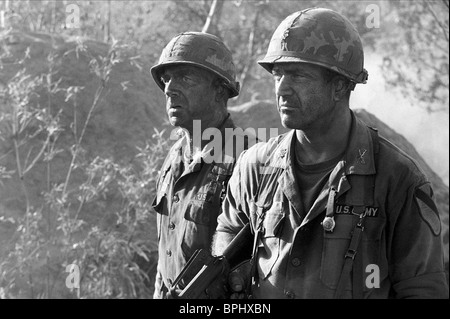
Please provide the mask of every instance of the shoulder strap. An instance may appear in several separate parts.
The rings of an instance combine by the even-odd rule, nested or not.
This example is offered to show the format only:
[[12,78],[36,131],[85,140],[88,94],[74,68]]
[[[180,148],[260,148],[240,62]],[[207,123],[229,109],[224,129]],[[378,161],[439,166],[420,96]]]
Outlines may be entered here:
[[[339,299],[343,297],[343,293],[346,285],[352,274],[352,283],[353,299],[363,299],[363,266],[362,262],[363,258],[363,251],[358,252],[358,248],[364,229],[365,216],[366,206],[374,205],[375,175],[352,175],[351,185],[353,189],[357,190],[354,194],[352,200],[355,203],[354,208],[355,213],[359,214],[360,218],[353,231],[349,246],[345,255],[345,260],[344,264],[335,293],[335,298]],[[375,164],[376,169],[378,164],[379,140],[377,130],[369,127],[373,145]]]

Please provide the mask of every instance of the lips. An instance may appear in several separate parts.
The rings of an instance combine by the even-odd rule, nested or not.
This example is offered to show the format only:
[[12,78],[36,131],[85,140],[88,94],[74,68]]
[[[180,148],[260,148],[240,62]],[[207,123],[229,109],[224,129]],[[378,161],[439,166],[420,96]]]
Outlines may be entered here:
[[279,107],[279,111],[282,112],[291,112],[297,109],[298,109],[298,108],[292,105],[286,104],[281,104]]
[[295,105],[283,103],[284,104],[280,104],[279,107],[282,108],[296,108],[296,107]]
[[279,108],[289,108],[287,109],[297,108],[298,104],[298,102],[294,99],[291,97],[280,97],[279,96],[278,101]]
[[171,113],[177,113],[181,111],[181,107],[179,106],[171,106],[170,108],[169,106],[168,112]]
[[171,104],[167,104],[167,111],[175,111],[181,108],[181,105]]

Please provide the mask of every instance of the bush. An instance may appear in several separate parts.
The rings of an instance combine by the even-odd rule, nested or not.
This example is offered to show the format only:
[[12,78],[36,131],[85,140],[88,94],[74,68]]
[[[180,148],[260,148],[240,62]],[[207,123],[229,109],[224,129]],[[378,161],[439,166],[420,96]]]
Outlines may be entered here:
[[[153,292],[153,279],[151,275],[155,271],[157,248],[152,236],[155,232],[154,218],[150,211],[155,181],[161,162],[169,147],[162,131],[155,130],[151,141],[137,150],[131,161],[125,162],[87,152],[84,144],[90,122],[98,106],[104,97],[113,67],[125,59],[123,46],[114,41],[105,56],[92,56],[81,42],[75,53],[89,56],[91,72],[100,79],[93,101],[84,117],[76,99],[83,91],[84,87],[65,85],[58,73],[58,62],[61,57],[53,53],[48,56],[48,71],[33,78],[24,68],[8,80],[1,93],[0,138],[4,155],[0,156],[0,183],[17,183],[21,190],[21,214],[13,214],[3,211],[0,217],[0,226],[9,229],[7,242],[0,251],[0,298],[150,298]],[[73,116],[67,124],[62,119],[62,114],[67,112],[67,106],[49,107],[51,99],[61,95],[65,96],[65,102],[71,103]],[[35,194],[36,180],[45,181],[46,188]],[[66,161],[61,166],[61,154],[71,154]],[[0,61],[6,61],[9,53],[4,50]],[[44,95],[49,103],[45,107],[40,104]],[[25,59],[13,61],[21,65]]]

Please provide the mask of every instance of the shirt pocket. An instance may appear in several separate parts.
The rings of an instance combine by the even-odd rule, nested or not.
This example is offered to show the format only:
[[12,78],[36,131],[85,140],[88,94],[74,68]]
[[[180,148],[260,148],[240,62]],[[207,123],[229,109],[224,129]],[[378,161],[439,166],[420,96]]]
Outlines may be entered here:
[[184,227],[180,245],[182,249],[183,254],[187,259],[190,258],[197,249],[207,249],[209,252],[212,242],[212,237],[216,229],[218,212],[220,210],[220,206],[215,205],[205,202],[200,205],[194,202],[188,204],[184,217],[184,222],[183,220]]
[[[345,255],[349,247],[352,235],[356,225],[360,218],[358,215],[335,215],[336,226],[332,233],[324,231],[322,257],[321,261],[320,278],[323,284],[332,289],[336,289],[340,278],[345,260]],[[365,216],[364,229],[362,233],[362,237],[357,249],[357,253],[363,256],[362,270],[359,272],[364,275],[367,265],[372,264],[380,266],[381,248],[380,242],[384,225],[384,220]],[[345,290],[352,291],[352,280],[350,275],[348,281],[345,286]],[[364,284],[364,291],[369,290]]]
[[209,209],[211,205],[220,206],[223,198],[222,195],[225,195],[226,187],[231,176],[231,173],[226,170],[217,167],[213,167],[207,174],[201,184],[195,195],[191,196],[196,205],[203,206],[207,207]]
[[273,204],[268,208],[256,206],[258,215],[264,214],[263,227],[258,249],[258,258],[259,274],[262,279],[267,278],[270,274],[273,267],[279,258],[280,254],[280,234],[284,221],[285,215],[282,206],[282,202],[273,202]]

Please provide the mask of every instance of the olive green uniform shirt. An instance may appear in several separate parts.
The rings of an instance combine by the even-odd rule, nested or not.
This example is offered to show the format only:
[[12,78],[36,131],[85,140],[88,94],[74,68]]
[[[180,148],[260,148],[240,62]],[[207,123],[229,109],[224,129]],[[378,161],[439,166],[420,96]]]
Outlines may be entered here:
[[[358,252],[362,258],[363,298],[448,298],[448,289],[444,268],[440,218],[432,198],[431,186],[422,172],[411,158],[383,138],[379,137],[378,165],[375,165],[374,147],[370,129],[352,114],[353,122],[348,147],[342,160],[338,162],[325,185],[308,212],[302,213],[302,201],[295,174],[293,148],[295,140],[295,131],[256,145],[241,154],[229,184],[228,191],[218,223],[217,231],[235,234],[249,221],[255,230],[260,216],[264,215],[262,237],[258,244],[257,263],[257,285],[251,288],[254,298],[333,298],[344,263],[344,256],[349,246],[351,236],[359,217],[353,213],[354,200],[360,190],[352,186],[353,175],[370,176],[375,174],[372,205],[366,207],[365,227]],[[337,191],[334,204],[336,226],[333,232],[325,231],[322,224],[331,187]],[[352,298],[352,286],[349,280],[344,291],[343,298]]]
[[221,203],[225,193],[227,183],[230,177],[237,157],[243,149],[247,147],[248,141],[246,136],[236,134],[239,138],[233,137],[228,133],[236,128],[229,116],[220,128],[221,136],[220,141],[218,135],[216,141],[223,142],[222,154],[214,153],[214,161],[208,160],[203,155],[180,172],[177,172],[183,158],[183,153],[188,142],[185,135],[173,145],[162,167],[157,182],[156,197],[153,203],[153,207],[157,213],[158,248],[159,252],[154,298],[164,298],[169,288],[189,259],[197,249],[211,249],[212,237],[215,231],[217,223],[217,217],[221,211]]

